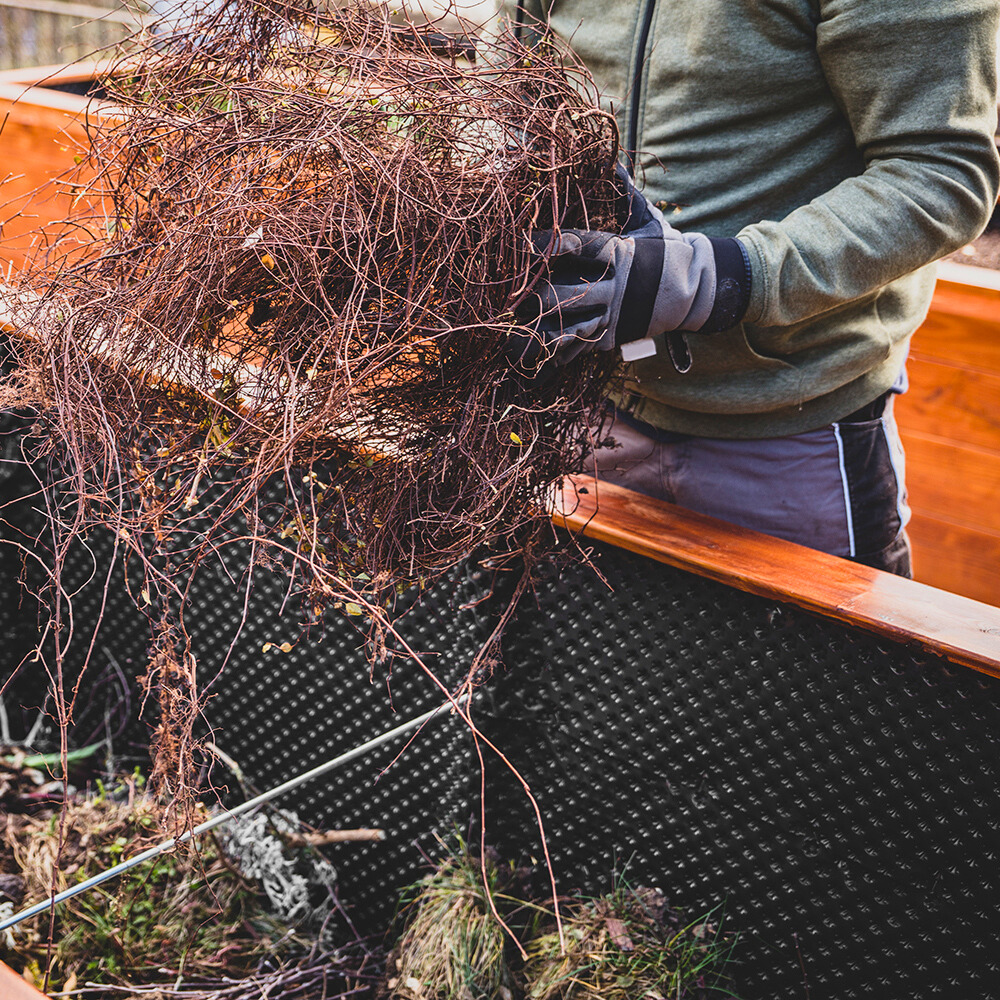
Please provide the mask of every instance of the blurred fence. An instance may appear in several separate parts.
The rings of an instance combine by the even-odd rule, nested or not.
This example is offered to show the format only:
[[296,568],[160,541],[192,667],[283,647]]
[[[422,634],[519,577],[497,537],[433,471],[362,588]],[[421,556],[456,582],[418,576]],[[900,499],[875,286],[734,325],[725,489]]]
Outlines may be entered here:
[[72,62],[84,58],[124,38],[141,25],[144,16],[135,6],[125,7],[120,0],[90,0],[86,3],[66,2],[62,0],[0,0],[0,70]]

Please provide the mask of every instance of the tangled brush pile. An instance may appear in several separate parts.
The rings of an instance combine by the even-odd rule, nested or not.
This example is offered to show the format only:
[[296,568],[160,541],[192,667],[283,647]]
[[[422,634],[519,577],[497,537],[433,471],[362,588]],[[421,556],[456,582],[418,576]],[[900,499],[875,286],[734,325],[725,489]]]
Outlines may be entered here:
[[[369,624],[374,657],[385,653],[395,594],[434,579],[485,545],[501,560],[537,546],[552,488],[578,461],[585,428],[593,425],[614,363],[608,355],[590,355],[557,370],[526,371],[509,359],[508,340],[520,328],[515,313],[547,267],[530,243],[533,232],[557,227],[616,228],[623,205],[614,174],[618,140],[612,117],[597,108],[583,70],[556,47],[526,50],[512,39],[500,39],[478,61],[436,51],[433,31],[391,23],[379,8],[364,4],[320,10],[304,0],[228,0],[199,21],[131,48],[102,83],[117,111],[94,119],[81,203],[95,206],[93,216],[51,229],[17,294],[19,327],[33,332],[17,344],[17,367],[0,388],[0,405],[32,408],[39,453],[67,502],[49,490],[50,519],[66,537],[97,525],[109,527],[141,569],[129,582],[156,625],[153,676],[176,679],[163,710],[182,715],[190,680],[183,618],[186,572],[233,538],[253,546],[254,560],[280,566],[312,615],[332,605]],[[261,498],[282,483],[280,509]]]

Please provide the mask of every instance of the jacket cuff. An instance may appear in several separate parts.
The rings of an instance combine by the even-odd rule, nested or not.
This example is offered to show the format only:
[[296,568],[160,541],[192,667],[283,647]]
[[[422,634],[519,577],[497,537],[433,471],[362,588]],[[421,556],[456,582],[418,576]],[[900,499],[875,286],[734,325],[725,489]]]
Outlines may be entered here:
[[716,332],[733,327],[743,319],[750,301],[751,283],[751,268],[748,254],[741,241],[734,238],[720,239],[709,237],[715,259],[716,271],[716,293],[712,310],[700,332]]

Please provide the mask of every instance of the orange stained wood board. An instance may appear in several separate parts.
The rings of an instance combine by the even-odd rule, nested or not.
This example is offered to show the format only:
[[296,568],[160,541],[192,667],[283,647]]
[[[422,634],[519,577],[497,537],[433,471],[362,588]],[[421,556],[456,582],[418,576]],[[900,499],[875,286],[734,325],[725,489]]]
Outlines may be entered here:
[[0,960],[0,1000],[46,1000],[45,996],[34,987],[30,985]]
[[913,510],[956,524],[1000,534],[1000,452],[960,445],[955,442],[909,431],[901,426],[901,436],[906,456],[906,480]]
[[81,169],[76,168],[74,158],[87,148],[85,123],[89,102],[87,98],[0,81],[0,222],[3,226],[0,248],[0,262],[20,265],[30,248],[34,231],[55,221],[74,215],[94,213],[91,199],[77,201],[75,191],[69,182],[84,179]]
[[554,521],[575,531],[751,593],[796,605],[809,611],[945,657],[952,661],[1000,677],[1000,608],[946,592],[702,515],[587,477],[567,481],[554,507]]
[[946,261],[939,263],[937,284],[927,319],[913,337],[909,361],[910,391],[896,402],[896,411],[907,455],[907,477],[914,517],[909,527],[917,580],[989,603],[1000,603],[1000,569],[998,524],[1000,501],[1000,272]]
[[913,357],[949,362],[965,367],[974,367],[1000,373],[1000,272],[942,262],[939,266],[939,275],[928,317],[912,338],[911,353]]
[[898,424],[907,431],[955,441],[959,444],[1000,452],[1000,371],[993,373],[911,356],[908,363],[909,391],[894,402]]
[[915,578],[931,586],[975,599],[990,604],[1000,606],[1000,534],[986,532],[949,522],[927,515],[915,515],[907,529],[912,545]]
[[998,319],[978,317],[964,317],[949,313],[932,311],[913,337],[911,344],[911,357],[947,362],[965,367],[977,368],[989,371],[1000,371],[1000,342],[997,338]]

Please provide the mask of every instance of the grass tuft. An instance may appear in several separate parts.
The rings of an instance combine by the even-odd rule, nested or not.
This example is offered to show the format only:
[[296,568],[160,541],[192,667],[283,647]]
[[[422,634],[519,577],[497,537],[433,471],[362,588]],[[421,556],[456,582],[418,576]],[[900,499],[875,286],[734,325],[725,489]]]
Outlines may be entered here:
[[515,870],[486,862],[486,881],[495,906],[519,939],[528,957],[523,962],[490,906],[479,859],[470,856],[460,842],[432,874],[413,887],[405,910],[406,926],[389,959],[387,987],[392,1000],[700,1000],[713,991],[728,994],[724,970],[735,939],[722,933],[714,914],[686,923],[659,891],[621,886],[603,897],[562,901],[563,948],[551,907],[513,895]]
[[486,886],[496,899],[502,879],[496,864],[486,862],[487,881],[484,886],[482,865],[462,849],[445,859],[436,871],[411,889],[410,898],[403,912],[406,919],[405,929],[389,960],[390,975],[387,984],[392,996],[401,1000],[509,1000],[513,995],[514,982],[506,956],[507,944],[503,930],[491,911]]
[[676,913],[667,907],[665,898],[657,890],[622,888],[602,897],[570,903],[564,918],[565,951],[561,951],[559,938],[554,928],[536,933],[527,943],[528,959],[522,971],[526,1000],[576,1000],[599,997],[603,1000],[681,1000],[698,997],[723,986],[723,968],[733,942],[722,934],[710,916],[682,926]]

